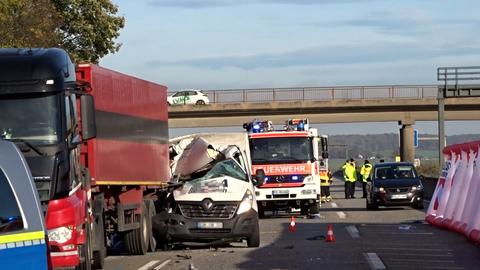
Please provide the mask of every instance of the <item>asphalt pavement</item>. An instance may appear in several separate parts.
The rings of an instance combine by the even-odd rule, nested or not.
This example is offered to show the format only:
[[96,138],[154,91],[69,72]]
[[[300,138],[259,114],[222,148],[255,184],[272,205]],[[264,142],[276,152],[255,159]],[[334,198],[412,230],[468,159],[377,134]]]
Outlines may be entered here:
[[[380,269],[480,269],[480,248],[467,240],[464,236],[430,226],[424,222],[425,212],[407,207],[381,208],[377,211],[366,211],[365,200],[361,198],[361,189],[357,186],[356,199],[344,200],[343,182],[335,180],[331,189],[334,201],[322,204],[320,216],[312,217],[301,216],[297,213],[282,213],[278,216],[268,216],[260,220],[261,244],[259,248],[247,248],[245,243],[236,243],[231,245],[207,248],[185,247],[178,247],[173,250],[152,252],[144,256],[107,256],[105,270],[115,270],[138,269],[140,270],[181,269],[213,270],[218,269]],[[326,242],[328,225],[332,227],[334,242]],[[291,216],[295,217],[296,229],[293,233],[289,228]]]

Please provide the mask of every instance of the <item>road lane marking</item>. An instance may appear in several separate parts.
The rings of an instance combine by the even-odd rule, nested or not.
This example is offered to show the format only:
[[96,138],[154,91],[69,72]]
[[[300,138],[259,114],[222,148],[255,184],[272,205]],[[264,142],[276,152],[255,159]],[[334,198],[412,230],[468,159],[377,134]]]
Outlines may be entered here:
[[426,248],[415,248],[405,247],[407,248],[399,247],[384,247],[376,246],[376,249],[387,250],[399,250],[418,251],[431,251],[442,252],[442,251],[447,252],[451,252],[454,250],[445,248],[445,249]]
[[422,233],[422,232],[415,233],[411,232],[413,233],[407,232],[377,232],[374,234],[385,234],[402,235],[432,235],[435,233],[426,232]]
[[165,261],[161,264],[155,267],[154,270],[159,270],[161,269],[168,264],[171,260],[169,259]]
[[[442,254],[428,254],[422,253],[424,254],[416,253],[402,253],[402,256],[415,257],[442,257],[440,258],[447,257],[452,257],[454,256],[450,253]],[[388,253],[382,252],[382,255],[385,256],[398,256],[398,253]]]
[[388,260],[391,261],[406,262],[411,263],[415,262],[420,263],[432,263],[447,264],[449,263],[454,264],[455,262],[455,260],[446,260],[428,259],[423,259],[425,258],[418,259],[414,259],[396,258],[392,258]]
[[360,236],[359,237],[359,232],[355,225],[348,225],[350,226],[346,226],[346,229],[348,233],[349,233],[351,237],[355,239],[355,238],[359,238]]
[[365,253],[365,256],[371,268],[371,269],[376,270],[386,269],[386,267],[376,253]]
[[338,205],[336,203],[332,202],[331,205],[333,208],[338,208]]
[[339,216],[340,219],[345,219],[346,218],[346,214],[344,212],[340,211],[335,213]]
[[137,269],[140,270],[147,270],[158,263],[160,262],[157,260],[153,260],[155,261],[151,261],[146,264],[143,266]]

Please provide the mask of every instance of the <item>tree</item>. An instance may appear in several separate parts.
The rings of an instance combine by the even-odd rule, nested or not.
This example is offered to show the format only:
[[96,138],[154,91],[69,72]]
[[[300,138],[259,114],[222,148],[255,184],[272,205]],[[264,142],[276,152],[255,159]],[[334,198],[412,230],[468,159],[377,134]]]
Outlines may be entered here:
[[124,27],[125,19],[121,16],[117,16],[118,7],[109,0],[3,0],[0,4],[0,46],[5,47],[60,47],[69,52],[74,61],[79,62],[83,61],[97,63],[99,59],[108,54],[117,52],[121,45],[115,42],[120,30]]
[[59,18],[57,13],[51,11],[55,9],[50,0],[4,0],[0,2],[0,47],[49,47],[58,46],[61,41],[57,36],[51,34],[59,25]]
[[121,45],[114,42],[119,35],[119,30],[123,28],[125,21],[124,17],[119,17],[115,15],[118,11],[118,7],[109,0],[51,0],[63,21],[57,32],[61,36],[63,48],[70,52],[71,56],[77,60],[97,63],[100,58],[110,53],[114,53],[118,51]]

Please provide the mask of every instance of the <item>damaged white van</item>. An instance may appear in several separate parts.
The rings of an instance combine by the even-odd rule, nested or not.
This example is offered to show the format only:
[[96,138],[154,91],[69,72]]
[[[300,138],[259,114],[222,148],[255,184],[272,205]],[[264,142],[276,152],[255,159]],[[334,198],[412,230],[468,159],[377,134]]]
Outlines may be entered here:
[[234,242],[246,240],[248,247],[258,247],[260,243],[257,205],[255,197],[254,184],[261,184],[262,179],[257,180],[252,178],[250,170],[248,138],[245,133],[218,133],[214,134],[200,134],[181,137],[170,141],[171,167],[172,171],[171,190],[161,196],[157,204],[157,215],[152,218],[152,228],[159,244],[168,244],[198,242],[209,244]]

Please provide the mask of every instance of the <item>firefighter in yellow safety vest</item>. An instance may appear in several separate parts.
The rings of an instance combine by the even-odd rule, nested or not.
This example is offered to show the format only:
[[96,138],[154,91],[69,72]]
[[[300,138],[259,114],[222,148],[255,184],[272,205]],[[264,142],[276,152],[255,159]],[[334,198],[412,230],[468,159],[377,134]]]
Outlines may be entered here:
[[351,159],[342,167],[343,169],[345,181],[345,197],[346,199],[355,198],[354,194],[355,190],[356,174],[356,167],[354,159]]
[[333,199],[332,198],[330,194],[330,186],[332,182],[332,175],[329,169],[328,171],[326,171],[320,172],[320,176],[321,196],[321,201],[322,203],[329,202]]
[[372,169],[372,166],[368,160],[365,160],[363,165],[360,171],[360,173],[362,176],[362,182],[363,194],[363,198],[366,198],[367,196],[366,185],[367,187],[367,180],[369,176]]

